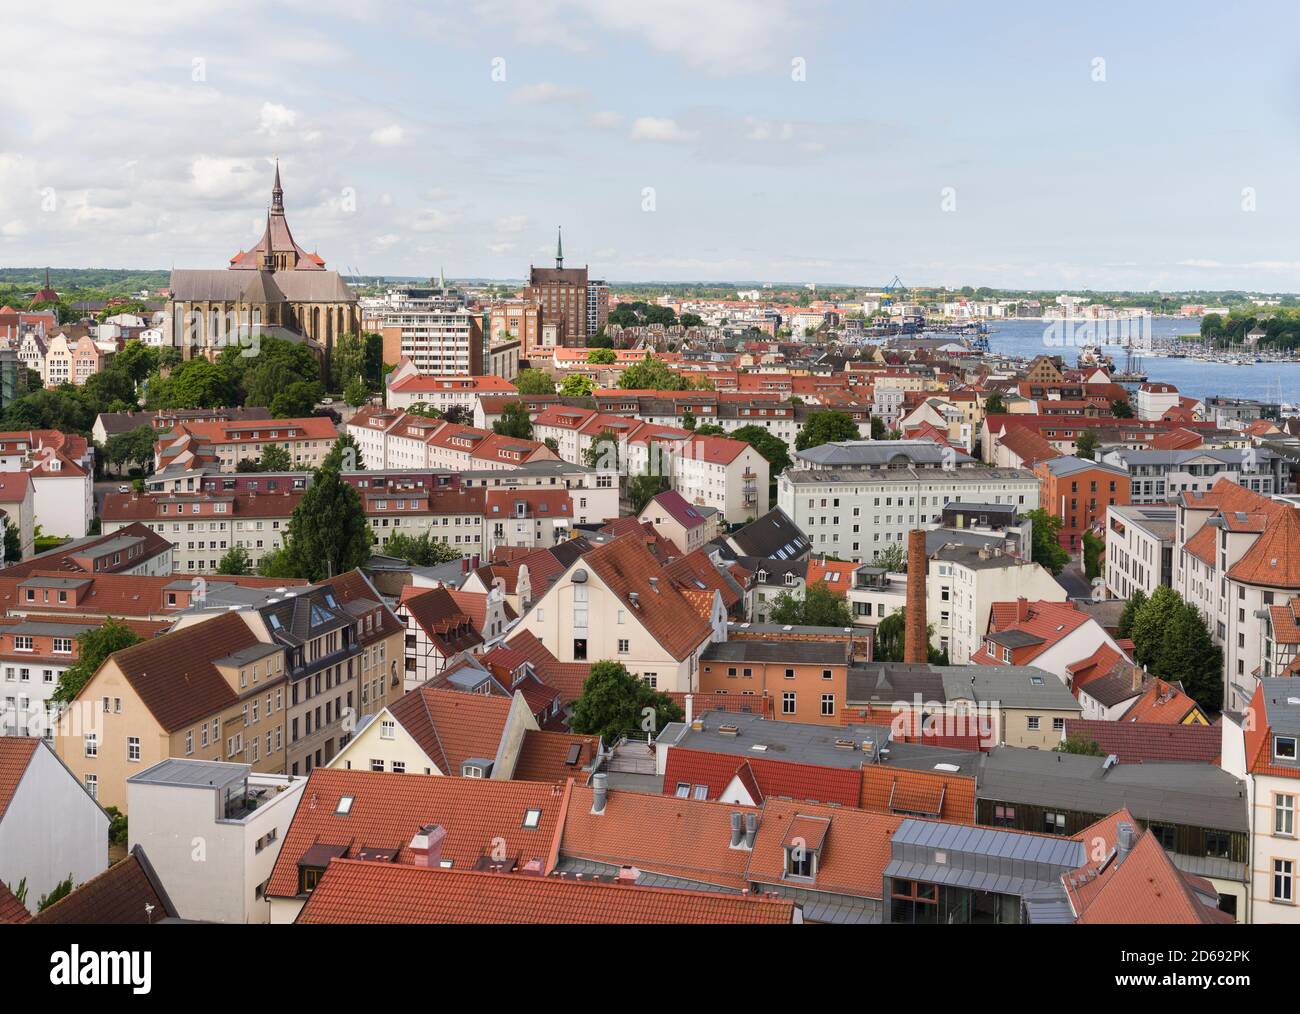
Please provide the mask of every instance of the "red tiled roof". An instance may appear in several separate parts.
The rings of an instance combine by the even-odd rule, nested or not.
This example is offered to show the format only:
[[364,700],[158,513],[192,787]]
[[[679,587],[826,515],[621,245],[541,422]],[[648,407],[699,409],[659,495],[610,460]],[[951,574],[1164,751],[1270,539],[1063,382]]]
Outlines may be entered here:
[[[579,565],[590,568],[656,640],[676,659],[684,659],[711,636],[711,626],[698,613],[636,536],[623,536],[592,550],[582,558]],[[631,597],[635,593],[640,601],[634,605]],[[650,582],[651,576],[659,579],[654,587]]]
[[69,894],[34,916],[31,924],[100,925],[148,925],[179,914],[172,905],[139,846],[136,846],[129,855],[92,879],[78,886]]
[[445,775],[459,775],[462,763],[469,758],[493,760],[497,754],[512,698],[422,686],[408,693],[389,705],[387,710]]
[[1167,724],[1163,723],[1066,719],[1065,732],[1067,737],[1075,735],[1096,742],[1105,754],[1117,756],[1120,763],[1141,763],[1151,761],[1176,761],[1215,764],[1220,759],[1222,729],[1218,726]]
[[0,925],[13,925],[25,923],[30,920],[30,914],[25,907],[14,895],[4,883],[0,881]]
[[[410,841],[422,826],[441,825],[447,833],[442,843],[442,859],[452,861],[455,869],[472,869],[481,858],[501,852],[522,864],[539,857],[548,870],[553,863],[557,834],[569,798],[567,788],[530,782],[418,776],[320,767],[311,771],[266,889],[269,897],[295,897],[298,893],[298,860],[315,844],[346,846],[348,859],[361,848],[396,849],[398,862],[411,863]],[[523,826],[527,810],[540,810],[536,828]],[[341,797],[352,797],[346,815],[338,812]]]
[[525,733],[512,778],[523,781],[563,783],[568,778],[585,779],[586,773],[583,769],[593,763],[599,746],[599,738],[553,731],[529,730]]
[[781,924],[793,921],[794,901],[787,899],[641,887],[615,883],[418,867],[390,863],[333,860],[296,920],[305,924],[621,924]]
[[42,743],[35,737],[0,736],[0,819],[3,819],[9,805],[29,765],[36,748]]
[[1120,720],[1124,723],[1165,724],[1181,724],[1193,711],[1200,712],[1199,706],[1192,698],[1178,688],[1162,680],[1156,679],[1137,701],[1124,713]]
[[975,823],[975,779],[954,774],[906,769],[888,766],[868,765],[861,772],[861,800],[857,805],[864,809],[879,812],[925,816],[930,815],[948,822],[971,824]]
[[1276,511],[1262,532],[1228,572],[1230,578],[1244,583],[1300,590],[1300,510],[1288,506]]
[[862,777],[859,769],[826,767],[768,758],[750,758],[673,746],[668,752],[663,781],[663,793],[675,796],[678,784],[707,785],[707,800],[717,800],[734,778],[741,775],[755,804],[760,806],[768,796],[851,806],[859,805]]
[[759,812],[748,807],[626,791],[609,790],[604,813],[592,814],[592,789],[574,786],[564,825],[561,852],[566,856],[615,865],[631,864],[642,870],[740,890],[748,886],[745,871],[751,855],[747,850],[730,848],[730,815],[734,812]]
[[470,619],[458,606],[450,592],[443,587],[426,589],[408,585],[404,587],[399,602],[399,607],[407,612],[444,657],[450,657],[461,651],[471,650],[484,642],[483,638],[475,629]]

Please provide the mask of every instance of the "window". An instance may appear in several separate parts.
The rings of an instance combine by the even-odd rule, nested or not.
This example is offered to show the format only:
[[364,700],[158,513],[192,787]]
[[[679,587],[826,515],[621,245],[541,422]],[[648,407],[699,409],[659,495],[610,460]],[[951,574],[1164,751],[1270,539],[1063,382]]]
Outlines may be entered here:
[[97,757],[98,753],[97,733],[86,733],[84,737],[84,744],[85,756],[89,758]]
[[835,715],[835,698],[834,694],[823,694],[821,697],[821,714],[828,717]]
[[618,654],[627,654],[630,650],[630,644],[628,639],[618,639]]
[[98,778],[96,774],[87,774],[85,777],[85,787],[92,799],[97,799]]
[[1294,828],[1295,796],[1286,794],[1276,794],[1274,798],[1274,835],[1294,836]]
[[1052,719],[1053,725],[1053,732],[1064,732],[1064,717],[1056,717]]
[[1040,716],[1027,716],[1027,728],[1031,731],[1037,731],[1040,727]]
[[1049,812],[1044,813],[1044,831],[1049,834],[1064,835],[1066,832],[1066,815],[1062,813]]
[[137,737],[128,737],[127,745],[128,747],[128,762],[139,762],[141,757],[140,739]]
[[689,798],[691,787],[690,783],[677,783],[675,791],[675,796],[678,798]]
[[1177,843],[1177,834],[1176,829],[1171,825],[1153,824],[1149,824],[1149,830],[1162,847],[1167,850],[1175,850]]
[[370,761],[370,770],[373,772],[381,772],[385,771],[385,762],[381,759],[372,759]]
[[1016,808],[1012,806],[999,805],[995,805],[994,812],[994,824],[1000,826],[1014,826],[1016,819]]
[[[386,719],[381,722],[381,738],[387,740],[391,740],[395,738],[395,721]],[[379,770],[383,770],[382,766]]]
[[393,761],[391,766],[393,773],[405,773],[406,767],[404,762],[400,761]]
[[796,692],[783,692],[782,697],[782,714],[796,714]]
[[1296,760],[1296,747],[1297,741],[1295,737],[1284,737],[1278,736],[1274,738],[1274,756],[1279,759],[1292,760]]
[[541,811],[536,809],[528,809],[525,814],[522,826],[525,828],[536,828],[539,826]]
[[1294,871],[1294,865],[1292,860],[1284,859],[1274,859],[1272,865],[1273,869],[1272,884],[1272,900],[1278,902],[1293,903],[1294,897],[1293,887]]

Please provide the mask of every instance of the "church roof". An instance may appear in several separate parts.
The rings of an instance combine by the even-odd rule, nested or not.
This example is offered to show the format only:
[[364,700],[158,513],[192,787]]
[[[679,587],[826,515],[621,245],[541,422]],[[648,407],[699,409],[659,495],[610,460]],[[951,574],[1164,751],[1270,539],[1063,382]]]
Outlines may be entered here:
[[[247,272],[218,269],[179,269],[172,272],[170,289],[176,301],[199,302],[206,300],[226,302],[254,302],[263,303],[285,301],[296,303],[326,302],[331,303],[354,303],[357,297],[337,272],[328,270],[312,271]],[[272,298],[254,298],[263,286]]]
[[267,226],[257,244],[248,251],[240,251],[230,259],[230,269],[235,270],[262,270],[264,255],[268,253],[293,253],[287,270],[306,271],[325,271],[325,262],[316,254],[307,252],[296,243],[288,226],[283,204],[283,192],[280,182],[279,167],[277,162]]

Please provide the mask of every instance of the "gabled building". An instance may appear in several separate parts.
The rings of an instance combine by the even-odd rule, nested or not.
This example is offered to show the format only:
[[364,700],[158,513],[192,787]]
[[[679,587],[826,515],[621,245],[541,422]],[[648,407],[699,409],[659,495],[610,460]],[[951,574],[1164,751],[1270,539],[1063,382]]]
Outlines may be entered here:
[[447,588],[422,589],[415,586],[407,586],[398,602],[396,613],[404,628],[404,658],[403,669],[404,691],[408,692],[438,676],[453,658],[463,652],[482,651],[484,638]]

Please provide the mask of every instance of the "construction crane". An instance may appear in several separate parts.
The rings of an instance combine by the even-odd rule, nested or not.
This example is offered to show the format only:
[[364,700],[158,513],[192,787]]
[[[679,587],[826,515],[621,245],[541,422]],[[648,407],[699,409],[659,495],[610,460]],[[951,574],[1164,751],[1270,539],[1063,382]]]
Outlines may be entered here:
[[894,302],[895,298],[900,292],[904,291],[904,287],[900,277],[895,275],[889,284],[884,287],[880,302],[882,309],[888,308]]

